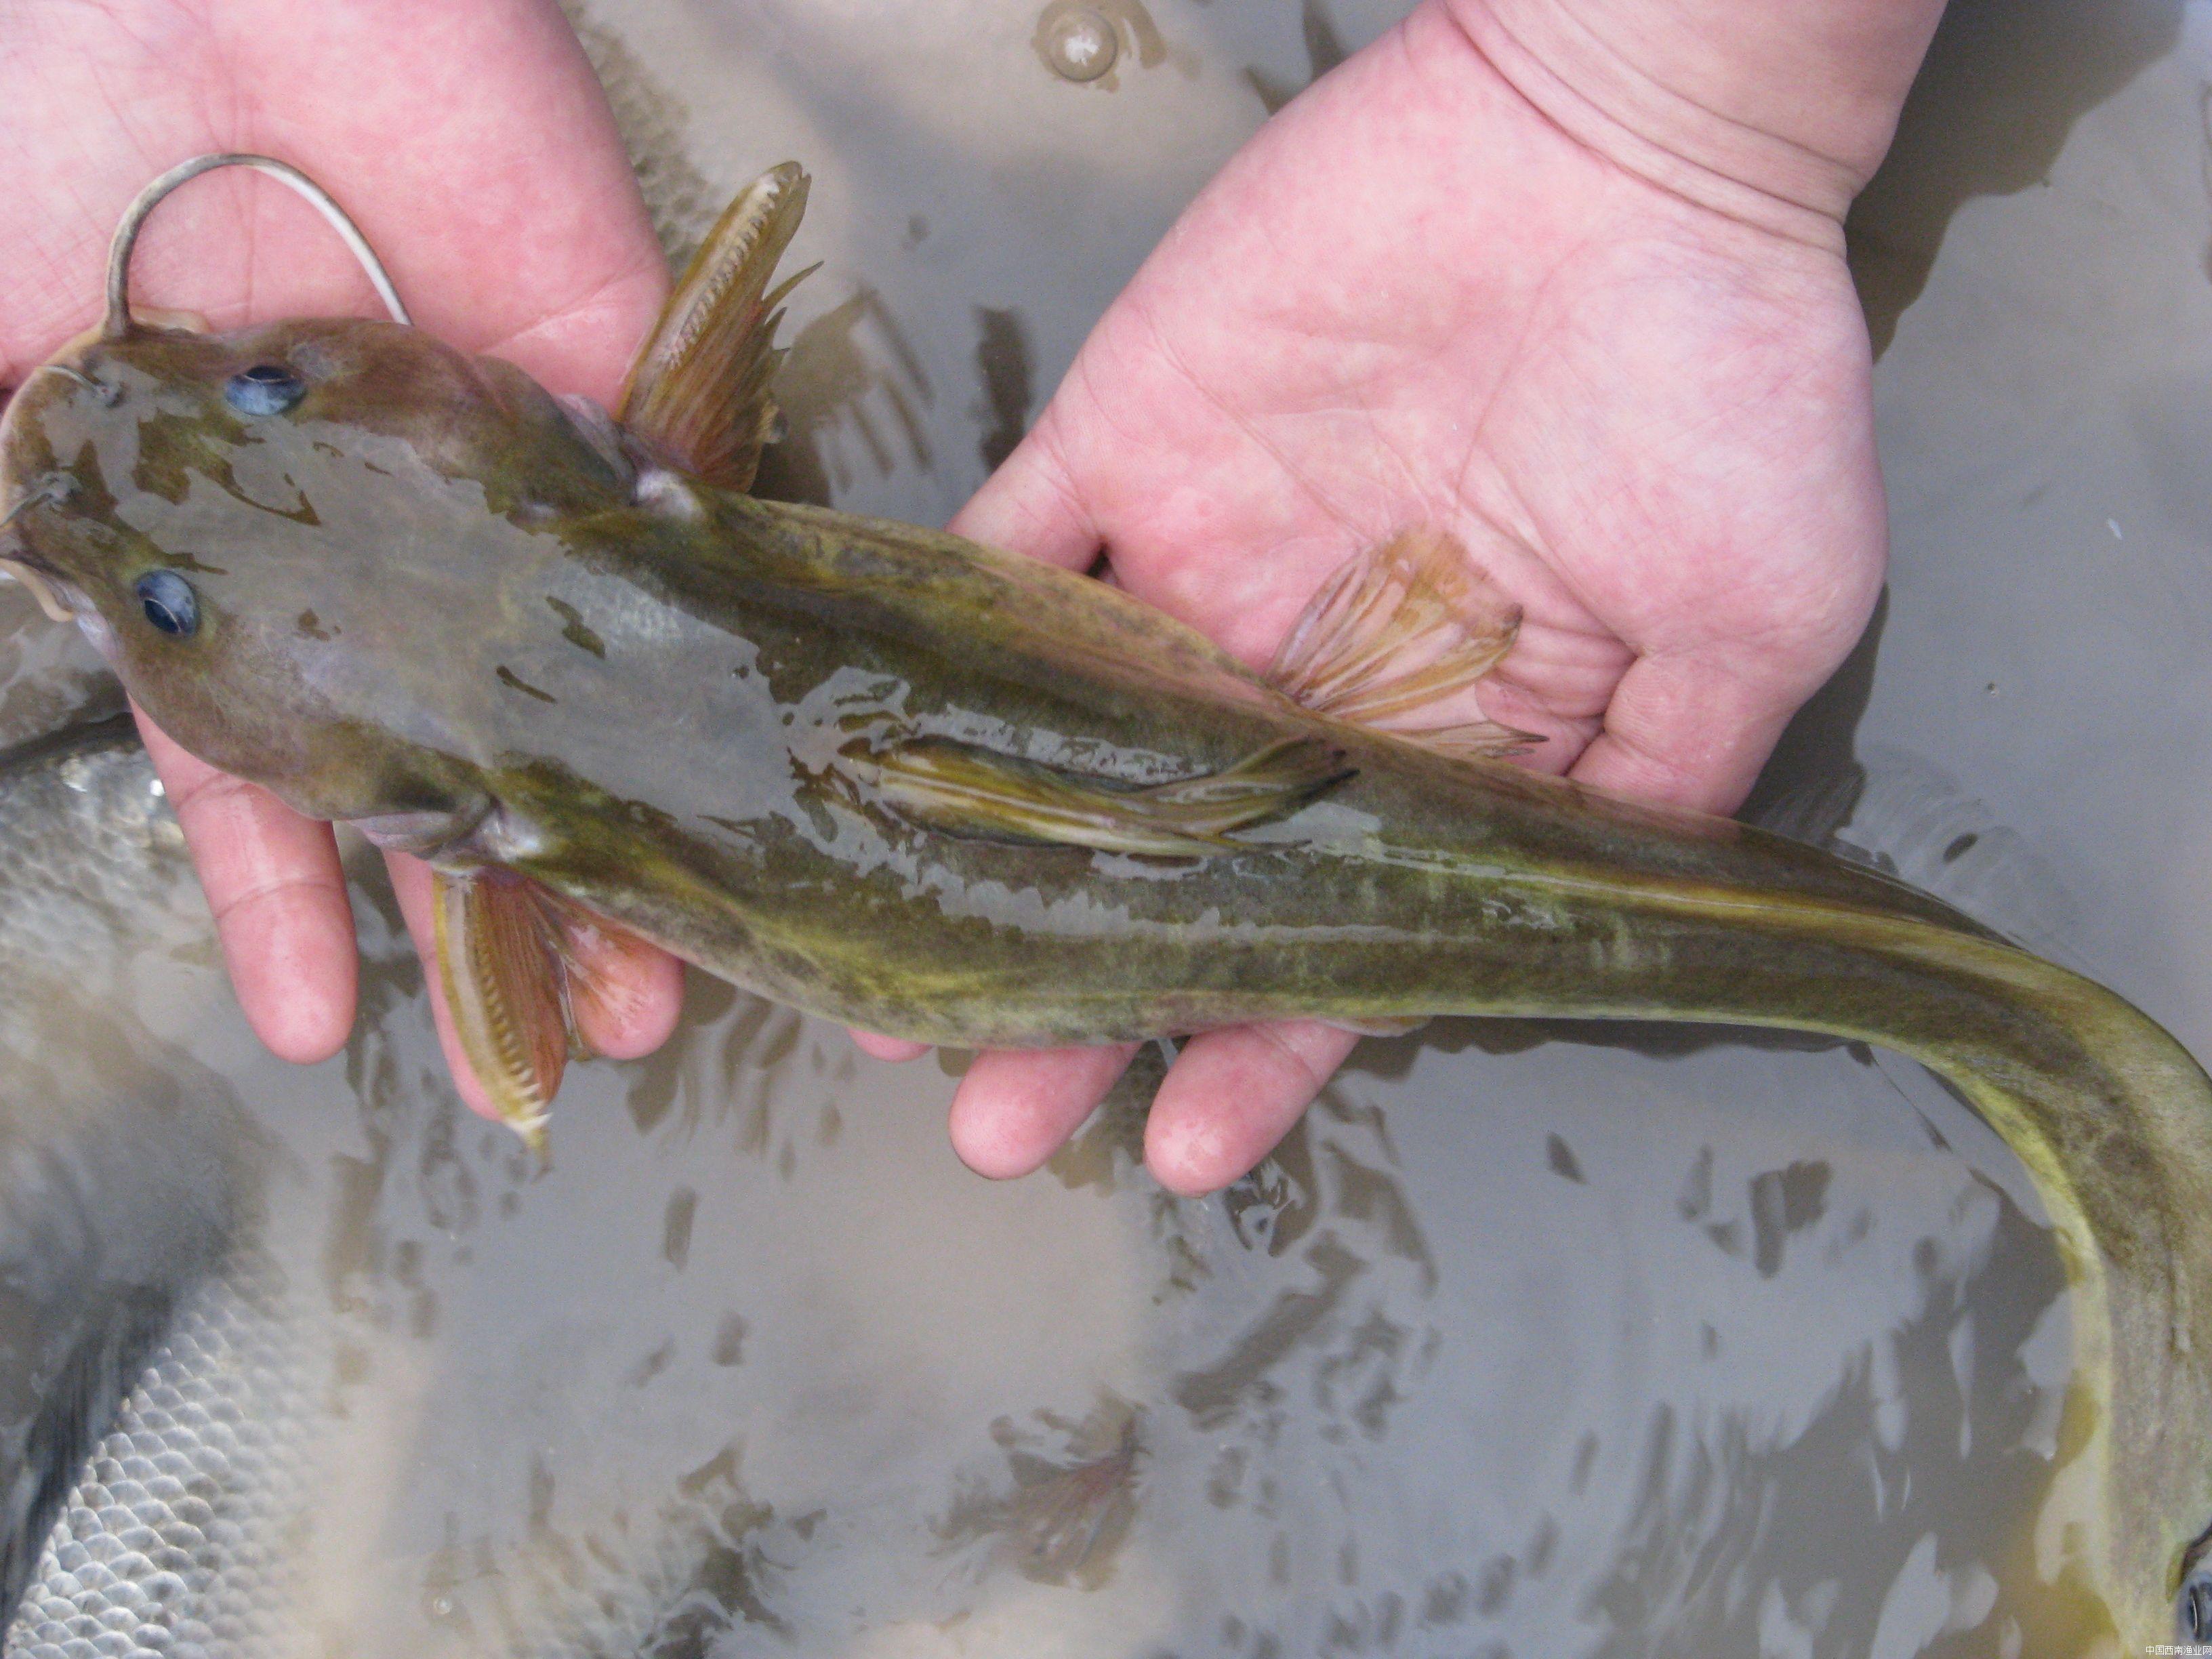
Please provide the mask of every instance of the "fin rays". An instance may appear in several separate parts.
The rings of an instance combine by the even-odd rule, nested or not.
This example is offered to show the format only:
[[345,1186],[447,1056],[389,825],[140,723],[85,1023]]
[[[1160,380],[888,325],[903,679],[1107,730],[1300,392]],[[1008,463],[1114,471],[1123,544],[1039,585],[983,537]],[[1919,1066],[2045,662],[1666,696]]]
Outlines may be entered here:
[[617,1009],[629,966],[624,957],[643,948],[636,940],[534,880],[495,867],[463,873],[433,872],[435,947],[439,975],[459,1048],[497,1117],[542,1152],[547,1113],[570,1059],[588,1058],[592,1051],[578,1028],[577,1009]]
[[1291,738],[1269,745],[1224,770],[1157,785],[1133,786],[1032,762],[950,739],[922,738],[853,761],[887,805],[910,820],[951,835],[1023,844],[1045,843],[1160,857],[1209,857],[1235,848],[1227,835],[1291,811],[1351,774],[1340,751],[1317,738]]
[[769,386],[784,355],[774,343],[782,301],[805,270],[770,289],[769,281],[804,213],[808,178],[796,164],[787,161],[748,185],[725,211],[676,285],[652,333],[632,365],[616,413],[622,422],[678,465],[707,482],[737,490],[749,488],[776,417]]
[[1441,720],[1422,725],[1414,718],[1456,697],[1492,671],[1509,652],[1517,635],[1521,612],[1477,574],[1458,542],[1438,531],[1409,531],[1348,562],[1323,584],[1279,649],[1266,677],[1300,705],[1333,718],[1376,726],[1449,755],[1495,758],[1523,751],[1540,738],[1490,720]]

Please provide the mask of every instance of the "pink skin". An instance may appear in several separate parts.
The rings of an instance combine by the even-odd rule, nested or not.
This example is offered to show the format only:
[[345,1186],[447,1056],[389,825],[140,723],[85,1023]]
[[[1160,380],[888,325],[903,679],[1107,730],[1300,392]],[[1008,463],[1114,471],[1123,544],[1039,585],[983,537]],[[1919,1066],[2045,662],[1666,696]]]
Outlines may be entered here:
[[[1546,736],[1530,763],[1643,797],[1727,811],[1739,802],[1784,722],[1856,638],[1880,584],[1885,548],[1863,331],[1841,259],[1841,214],[1878,161],[1940,5],[1929,0],[1430,0],[1406,24],[1331,74],[1262,130],[1194,204],[1099,325],[1030,435],[954,524],[967,535],[1079,568],[1104,547],[1127,588],[1261,663],[1314,588],[1344,557],[1413,522],[1452,529],[1526,611],[1521,641],[1483,698],[1486,713]],[[556,388],[607,397],[665,285],[617,143],[558,15],[536,0],[374,0],[341,9],[0,0],[0,128],[23,186],[0,204],[0,380],[90,321],[104,239],[123,200],[169,161],[210,147],[274,149],[340,186],[431,327],[459,343],[512,357]],[[312,1060],[342,1043],[353,1006],[351,926],[328,831],[164,747],[156,753],[187,823],[246,1013],[277,1053]],[[366,291],[313,222],[252,179],[202,183],[158,220],[140,266],[149,301],[192,305],[216,321],[362,307]],[[1187,1043],[1150,1115],[1146,1162],[1176,1192],[1218,1188],[1264,1157],[1341,1062],[1354,1038],[1304,1021],[1206,1034]],[[994,1177],[1036,1168],[1110,1087],[1129,1049],[980,1054],[955,1097],[951,1134],[963,1159]],[[673,1022],[678,975],[659,961],[596,1042],[611,1054],[644,1053]],[[422,872],[395,860],[394,878],[421,944]],[[871,1054],[907,1059],[921,1047],[855,1034]]]

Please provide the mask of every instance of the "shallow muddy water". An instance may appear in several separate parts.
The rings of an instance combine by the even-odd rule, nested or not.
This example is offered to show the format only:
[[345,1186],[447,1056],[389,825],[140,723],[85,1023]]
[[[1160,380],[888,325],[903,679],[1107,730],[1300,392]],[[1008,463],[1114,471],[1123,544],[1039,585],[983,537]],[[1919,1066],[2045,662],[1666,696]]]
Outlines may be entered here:
[[[1221,1199],[1170,1201],[1134,1166],[1133,1086],[1044,1175],[998,1187],[963,1173],[945,1144],[945,1068],[875,1065],[834,1031],[702,982],[678,1042],[649,1063],[579,1067],[560,1102],[550,1170],[454,1104],[387,902],[364,888],[365,1018],[344,1057],[301,1072],[258,1055],[204,962],[131,977],[149,1042],[222,1079],[258,1140],[269,1222],[327,1344],[309,1409],[343,1419],[317,1616],[353,1653],[526,1652],[884,1656],[1964,1656],[2052,1652],[2087,1614],[2039,1578],[2070,1341],[2063,1276],[2028,1178],[1993,1134],[1915,1066],[1855,1048],[1716,1031],[1458,1022],[1367,1045],[1280,1155]],[[1753,808],[1799,834],[1836,836],[2118,990],[2212,1054],[2212,864],[2196,826],[2212,797],[2212,9],[2122,0],[1958,0],[1891,163],[1853,221],[1855,260],[1875,322],[1896,559],[1877,631],[1791,731]],[[1275,104],[1394,21],[1390,4],[1104,0],[1084,14],[847,0],[581,0],[578,14],[676,246],[762,166],[796,155],[817,180],[796,258],[825,264],[797,294],[778,491],[930,523],[948,516],[1036,412],[1093,319],[1188,197]],[[0,592],[0,738],[106,696],[69,643]]]

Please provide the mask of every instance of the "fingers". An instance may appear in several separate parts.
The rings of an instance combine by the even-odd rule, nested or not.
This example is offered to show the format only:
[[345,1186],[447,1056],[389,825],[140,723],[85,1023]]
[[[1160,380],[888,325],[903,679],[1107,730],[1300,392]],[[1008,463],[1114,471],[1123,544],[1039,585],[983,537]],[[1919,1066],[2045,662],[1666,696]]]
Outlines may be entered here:
[[241,1009],[259,1039],[278,1057],[305,1064],[325,1060],[343,1046],[353,1020],[357,980],[354,924],[335,842],[328,825],[299,816],[264,789],[218,771],[180,749],[140,713],[138,726],[184,833],[212,913],[225,959]]
[[1714,812],[1730,812],[1742,802],[1789,720],[1826,672],[1806,684],[1734,672],[1703,656],[1686,654],[1640,657],[1625,673],[1606,710],[1603,728],[1569,771],[1570,778],[1640,799]]
[[917,1059],[930,1052],[930,1045],[850,1028],[848,1033],[855,1045],[870,1056],[881,1061],[900,1063]]
[[[1357,1035],[1313,1021],[1294,1021],[1224,1030],[1191,1038],[1166,1076],[1151,1108],[1146,1138],[1146,1162],[1161,1184],[1184,1196],[1199,1196],[1226,1186],[1255,1168],[1289,1131],[1358,1041]],[[957,1153],[975,1172],[998,1180],[1021,1176],[1044,1164],[1095,1109],[1125,1070],[1138,1044],[1030,1051],[994,1051],[979,1054],[956,1093],[950,1129]]]
[[994,1179],[1009,1179],[1033,1172],[1062,1146],[1109,1091],[1137,1050],[1136,1043],[1044,1050],[991,1051],[978,1054],[959,1085],[951,1109],[950,1130],[956,1152],[972,1170]]
[[1196,1036],[1187,1043],[1153,1101],[1146,1133],[1146,1163],[1162,1184],[1182,1196],[1198,1196],[1224,1187],[1256,1166],[1291,1127],[1358,1041],[1357,1035],[1312,1021],[1291,1021],[1230,1029]]
[[588,927],[565,927],[563,931],[570,961],[572,1013],[580,1036],[594,1053],[616,1060],[639,1059],[657,1050],[672,1036],[682,1011],[684,965],[672,955],[625,932],[597,922]]
[[[569,928],[565,934],[579,978],[589,985],[589,994],[572,996],[572,1011],[580,1033],[593,1052],[617,1060],[637,1059],[657,1049],[672,1034],[682,1008],[682,964],[665,952],[626,934]],[[392,884],[415,948],[423,963],[425,981],[444,1057],[465,1104],[481,1116],[498,1117],[479,1084],[456,1036],[436,962],[432,872],[428,863],[404,854],[386,854]]]
[[948,526],[953,534],[1077,570],[1089,567],[1097,553],[1102,539],[1054,440],[1057,426],[1050,408]]

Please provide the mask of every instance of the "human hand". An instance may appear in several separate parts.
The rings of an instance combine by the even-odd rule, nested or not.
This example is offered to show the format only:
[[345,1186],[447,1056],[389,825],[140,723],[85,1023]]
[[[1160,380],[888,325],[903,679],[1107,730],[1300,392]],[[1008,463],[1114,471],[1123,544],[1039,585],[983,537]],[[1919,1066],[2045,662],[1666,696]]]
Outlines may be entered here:
[[[573,35],[551,0],[358,0],[342,7],[303,7],[284,0],[123,0],[97,7],[59,0],[0,0],[0,149],[9,187],[0,198],[0,386],[9,385],[98,318],[107,242],[124,207],[143,185],[176,161],[207,150],[258,150],[294,162],[333,189],[378,247],[419,323],[459,347],[512,360],[552,389],[613,402],[626,362],[666,294],[666,270],[604,100]],[[186,755],[142,720],[142,728],[201,873],[241,1006],[262,1041],[285,1059],[317,1061],[342,1047],[352,1023],[356,983],[354,926],[331,830]],[[132,292],[139,302],[199,312],[218,330],[280,316],[379,313],[373,294],[343,247],[313,213],[272,180],[231,171],[192,184],[155,215],[134,259]],[[630,989],[584,1033],[604,1053],[639,1054],[665,1038],[679,1005],[676,963],[655,954],[624,981]],[[416,860],[393,858],[392,878],[419,950],[428,950],[428,871]],[[485,1107],[451,1039],[435,973],[428,975],[450,1063],[472,1106]]]
[[[1884,503],[1871,440],[1870,357],[1844,261],[1841,219],[1878,159],[1938,8],[1930,0],[1790,0],[1746,31],[1711,0],[1433,0],[1263,127],[1191,208],[1090,336],[1065,382],[1018,448],[953,526],[962,533],[1071,567],[1084,568],[1103,546],[1127,589],[1261,665],[1325,576],[1356,552],[1415,524],[1456,534],[1525,612],[1516,647],[1481,693],[1484,714],[1546,740],[1528,763],[1631,795],[1726,811],[1739,804],[1790,714],[1840,662],[1868,619],[1885,561]],[[1193,1037],[1170,1071],[1150,1112],[1146,1161],[1165,1186],[1190,1194],[1224,1186],[1251,1168],[1289,1128],[1357,1040],[1311,1021],[1221,1030]],[[1035,1168],[1080,1123],[1123,1069],[1128,1048],[979,1054],[959,1086],[951,1133],[973,1168],[1012,1176]],[[1806,49],[1848,60],[1824,103],[1784,62],[1731,71],[1706,42],[1755,35],[1774,17],[1825,22],[1855,38]],[[1666,13],[1697,27],[1676,38],[1606,31]],[[887,1059],[922,1050],[855,1034]]]

